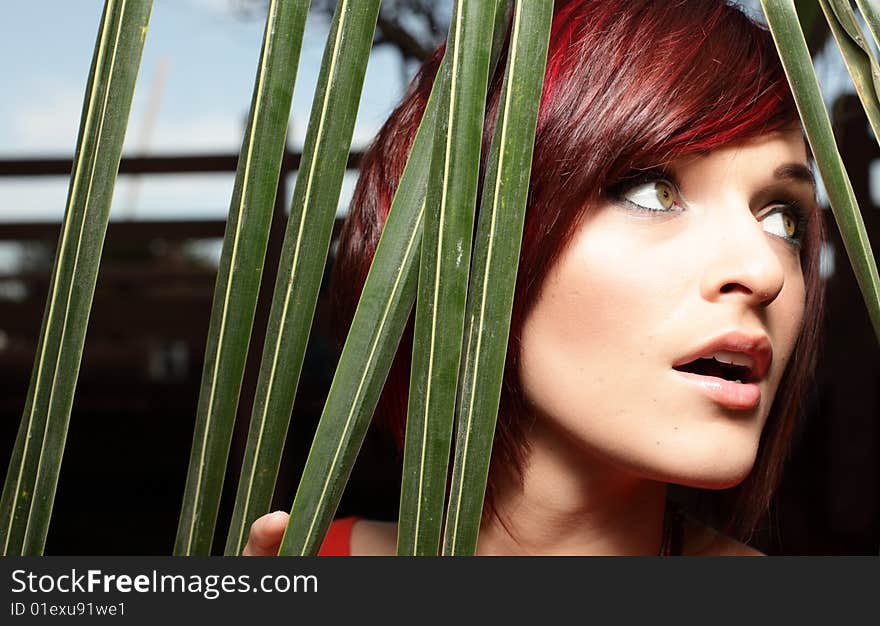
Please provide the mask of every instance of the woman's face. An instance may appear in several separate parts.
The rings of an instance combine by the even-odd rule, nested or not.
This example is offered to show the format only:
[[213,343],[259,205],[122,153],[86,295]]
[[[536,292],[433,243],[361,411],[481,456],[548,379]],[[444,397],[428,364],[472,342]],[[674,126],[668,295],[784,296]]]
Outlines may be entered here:
[[631,471],[648,478],[700,487],[725,488],[742,481],[753,465],[761,432],[801,327],[806,295],[797,240],[804,232],[800,207],[809,212],[815,201],[804,143],[799,130],[790,130],[676,161],[663,173],[654,173],[614,192],[614,197],[590,210],[547,277],[523,327],[520,378],[539,425],[534,436],[549,429],[575,445],[586,460]]

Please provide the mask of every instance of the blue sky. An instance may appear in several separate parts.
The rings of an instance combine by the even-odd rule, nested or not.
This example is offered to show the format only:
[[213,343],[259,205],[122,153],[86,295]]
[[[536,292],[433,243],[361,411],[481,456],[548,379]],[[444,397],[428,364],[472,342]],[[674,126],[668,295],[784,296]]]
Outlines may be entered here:
[[[126,137],[125,152],[175,153],[238,152],[246,120],[266,16],[258,14],[248,18],[234,12],[231,0],[155,0]],[[14,2],[5,6],[0,44],[4,98],[0,100],[0,158],[31,156],[69,156],[73,154],[85,85],[104,0],[44,0],[40,2]],[[230,175],[140,177],[133,191],[130,179],[119,178],[112,213],[113,219],[223,218],[228,208],[234,178]],[[355,146],[368,142],[404,90],[404,71],[397,52],[386,48],[377,50],[371,58],[354,139]],[[66,198],[67,180],[60,178],[0,180],[0,221],[60,220]],[[288,140],[293,147],[302,143],[329,23],[319,16],[308,21],[298,72]],[[154,124],[148,124],[149,102],[158,102]],[[354,176],[348,176],[343,194],[350,193]]]
[[[238,152],[251,97],[265,17],[259,13],[247,18],[234,12],[235,0],[155,0],[128,129],[125,151],[157,154]],[[0,158],[31,156],[69,157],[73,153],[85,84],[104,0],[43,0],[39,2],[10,2],[5,5],[0,40],[4,97],[0,101]],[[158,219],[225,218],[232,190],[233,174],[175,175],[119,179],[111,219]],[[365,146],[403,92],[406,77],[397,51],[382,47],[371,56],[354,139],[355,146]],[[61,220],[67,192],[66,177],[32,179],[0,180],[0,221]],[[289,144],[300,146],[304,135],[328,26],[326,17],[312,17],[307,25],[294,96]],[[833,54],[817,61],[819,77],[829,97],[848,87],[848,77]],[[340,204],[343,210],[355,180],[354,173],[347,175]],[[149,125],[147,111],[151,100],[157,103],[155,122]]]

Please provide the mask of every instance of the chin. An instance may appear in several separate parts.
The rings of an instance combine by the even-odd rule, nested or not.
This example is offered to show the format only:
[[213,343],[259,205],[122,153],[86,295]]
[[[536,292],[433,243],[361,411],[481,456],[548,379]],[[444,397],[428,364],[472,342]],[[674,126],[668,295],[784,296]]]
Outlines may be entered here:
[[655,439],[625,451],[619,449],[616,461],[630,471],[647,479],[701,489],[719,490],[731,488],[739,484],[749,476],[755,464],[758,448],[758,438],[737,436],[731,432],[724,437],[700,437],[691,432],[689,436],[678,436],[659,445]]
[[696,428],[682,428],[665,440],[661,456],[656,458],[666,472],[665,482],[703,489],[720,490],[734,487],[744,481],[752,471],[757,458],[762,430],[756,422],[745,424],[722,420],[700,425]]
[[700,489],[721,490],[734,487],[746,479],[752,470],[756,459],[756,449],[742,450],[732,450],[728,448],[723,455],[701,455],[692,450],[690,455],[679,457],[673,467],[669,467],[663,480],[667,482]]
[[666,481],[672,483],[688,487],[710,490],[722,490],[734,487],[742,483],[752,470],[750,465],[746,472],[735,472],[717,473],[712,475],[694,476],[687,476],[680,479],[674,479]]

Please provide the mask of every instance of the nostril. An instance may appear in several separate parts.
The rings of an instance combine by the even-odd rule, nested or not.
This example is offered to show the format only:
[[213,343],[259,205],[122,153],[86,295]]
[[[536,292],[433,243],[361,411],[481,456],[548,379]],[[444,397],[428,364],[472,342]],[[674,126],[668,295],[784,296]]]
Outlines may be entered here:
[[739,289],[746,291],[750,291],[744,286],[740,284],[736,283],[727,283],[721,287],[721,293],[729,293],[735,291]]

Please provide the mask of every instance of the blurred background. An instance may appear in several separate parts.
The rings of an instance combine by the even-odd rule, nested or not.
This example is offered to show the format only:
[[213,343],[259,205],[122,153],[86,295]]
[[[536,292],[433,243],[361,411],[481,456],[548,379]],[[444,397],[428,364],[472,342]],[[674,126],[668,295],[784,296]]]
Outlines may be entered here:
[[[73,410],[46,554],[171,554],[190,450],[215,278],[240,146],[248,113],[267,6],[266,0],[155,0],[131,114]],[[0,100],[0,468],[5,473],[25,401],[63,212],[86,80],[103,4],[100,0],[46,0],[5,6],[0,51],[5,97]],[[753,545],[771,554],[877,554],[880,541],[880,352],[830,212],[824,211],[829,238],[822,260],[828,295],[826,328],[818,375],[773,509],[754,538]],[[245,442],[277,261],[324,44],[335,1],[313,0],[302,51],[265,270],[216,534],[215,553],[221,554]],[[420,62],[445,35],[451,11],[450,0],[384,0],[354,136],[352,166],[402,94]],[[880,153],[821,15],[807,13],[804,20],[823,92],[833,112],[836,133],[875,251],[880,244]],[[288,510],[334,368],[333,334],[324,297],[319,301],[275,497],[274,507]],[[395,519],[399,495],[399,457],[385,435],[371,430],[337,514]],[[337,228],[344,217],[358,172],[348,171],[337,213]],[[758,16],[757,2],[742,2],[744,10]]]

